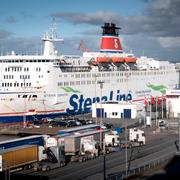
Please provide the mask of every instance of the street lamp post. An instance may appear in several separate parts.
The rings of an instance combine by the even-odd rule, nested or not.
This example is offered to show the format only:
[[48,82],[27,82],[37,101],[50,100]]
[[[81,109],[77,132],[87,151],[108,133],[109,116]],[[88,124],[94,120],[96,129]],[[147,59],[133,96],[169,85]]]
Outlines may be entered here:
[[158,98],[156,96],[156,129],[158,127],[157,118],[158,114],[157,109],[157,104]]
[[162,120],[164,117],[164,113],[163,115],[164,111],[163,113],[164,106],[163,97],[162,95],[162,102],[161,100],[162,110]]
[[152,103],[150,101],[150,120],[152,120]]
[[[24,97],[24,108],[23,121],[23,128],[26,128],[26,98]],[[24,83],[23,84],[24,96],[25,94],[26,90],[25,89],[25,77],[23,80]]]
[[[95,99],[96,97],[96,90],[97,78],[98,76],[95,72]],[[97,100],[95,104],[95,109],[97,109]],[[96,125],[97,123],[97,115],[96,117]]]
[[123,113],[123,121],[124,119],[125,121],[125,143],[126,143],[125,150],[125,155],[126,169],[126,179],[128,175],[128,168],[127,161],[128,157],[127,152],[127,118],[126,121],[124,118],[124,111]]
[[179,139],[178,150],[180,153],[180,120],[178,121],[179,131]]
[[7,163],[5,162],[7,161],[2,160],[5,165],[4,179],[6,180],[10,180],[11,176],[10,175],[10,169]]
[[102,115],[103,117],[102,110],[102,93],[103,85],[104,81],[98,81],[98,82],[100,85],[101,92],[100,103],[101,107],[100,108],[100,147],[102,150]]
[[[98,81],[98,82],[100,85],[101,92],[100,103],[101,106],[100,111],[100,147],[102,151],[102,116],[103,118],[102,109],[102,93],[103,85],[104,81]],[[102,179],[106,180],[106,163],[105,148],[105,144],[104,142],[103,151],[103,163],[104,161],[103,166],[103,174],[104,178]]]
[[[126,112],[123,112],[123,122],[125,120],[125,141],[126,145],[125,150],[125,155],[126,169],[126,180],[128,176],[128,164],[127,163],[128,159],[127,144],[128,139],[127,138],[127,119],[125,119],[125,115],[124,113]],[[127,89],[127,93],[128,91],[128,83],[129,73],[127,73],[126,75],[126,79],[127,85],[126,83],[127,87],[126,86]],[[126,99],[126,103],[128,100],[129,99]]]
[[103,149],[103,165],[104,163],[103,168],[103,177],[104,175],[103,180],[106,180],[106,157],[105,153],[106,153],[105,147],[105,143],[104,142]]

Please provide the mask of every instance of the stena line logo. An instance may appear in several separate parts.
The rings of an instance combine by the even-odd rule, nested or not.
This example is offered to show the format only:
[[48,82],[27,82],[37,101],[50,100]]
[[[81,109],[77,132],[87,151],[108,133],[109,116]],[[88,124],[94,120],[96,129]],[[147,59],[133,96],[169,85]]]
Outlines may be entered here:
[[[82,95],[84,94],[78,95],[79,94],[74,94],[70,96],[69,103],[71,107],[66,109],[66,112],[69,114],[77,112],[81,113],[82,112],[86,112],[90,111],[92,103],[99,103],[100,101],[100,97],[96,97],[90,98],[88,97],[86,98]],[[101,100],[103,101],[101,102],[112,101],[112,100],[119,101],[128,101],[132,100],[132,95],[130,90],[128,94],[122,94],[121,95],[120,90],[115,91],[117,92],[112,91],[106,96],[102,96]]]

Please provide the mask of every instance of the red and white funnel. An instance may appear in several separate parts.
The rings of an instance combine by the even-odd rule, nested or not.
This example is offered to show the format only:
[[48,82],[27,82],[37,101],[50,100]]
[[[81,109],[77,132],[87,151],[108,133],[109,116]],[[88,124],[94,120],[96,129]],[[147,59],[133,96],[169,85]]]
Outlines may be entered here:
[[116,52],[114,53],[122,52],[122,48],[119,37],[118,38],[119,34],[119,30],[120,28],[115,26],[115,24],[111,23],[105,23],[103,27],[102,28],[103,30],[101,42],[101,47],[100,51],[103,52]]

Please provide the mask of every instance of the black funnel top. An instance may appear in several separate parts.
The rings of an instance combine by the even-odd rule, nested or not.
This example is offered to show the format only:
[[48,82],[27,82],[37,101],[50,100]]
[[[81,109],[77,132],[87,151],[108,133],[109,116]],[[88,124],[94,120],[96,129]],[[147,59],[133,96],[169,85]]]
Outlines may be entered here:
[[116,26],[114,23],[104,23],[104,26],[102,26],[103,31],[102,35],[109,35],[118,36],[119,34],[119,29],[121,28],[117,27]]

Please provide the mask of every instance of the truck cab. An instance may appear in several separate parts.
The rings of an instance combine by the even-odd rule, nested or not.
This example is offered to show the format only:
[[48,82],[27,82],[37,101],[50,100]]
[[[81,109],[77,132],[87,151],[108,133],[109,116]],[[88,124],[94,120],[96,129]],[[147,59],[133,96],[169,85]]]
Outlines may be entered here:
[[141,144],[141,145],[145,145],[145,135],[144,131],[136,128],[132,128],[130,129],[129,130],[129,141],[133,142],[137,142]]
[[105,135],[105,139],[104,140],[105,146],[112,146],[113,147],[121,145],[120,144],[120,138],[118,134],[110,133],[106,134]]

